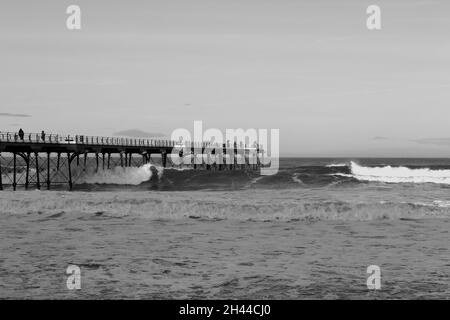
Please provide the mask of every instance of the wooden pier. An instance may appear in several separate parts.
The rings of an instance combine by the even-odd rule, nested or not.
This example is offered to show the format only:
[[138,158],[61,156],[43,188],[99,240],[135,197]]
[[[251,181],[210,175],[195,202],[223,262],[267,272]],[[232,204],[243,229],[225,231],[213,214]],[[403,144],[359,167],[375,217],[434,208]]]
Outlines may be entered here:
[[[185,142],[182,147],[179,142],[159,139],[143,139],[112,137],[103,137],[80,135],[68,135],[25,133],[21,136],[17,133],[0,133],[0,191],[8,187],[16,190],[18,186],[22,186],[26,189],[33,186],[40,190],[43,184],[48,190],[53,185],[67,185],[71,191],[74,184],[80,176],[103,170],[109,170],[115,167],[138,167],[151,162],[152,156],[159,158],[161,167],[178,166],[181,161],[184,166],[191,165],[193,169],[215,170],[258,169],[260,165],[256,155],[260,152],[258,146],[248,147],[242,143],[227,143],[220,145],[213,145],[203,142]],[[188,153],[192,154],[191,160],[187,163],[181,160],[174,164],[171,157],[173,150],[182,160]],[[220,154],[219,160],[213,163],[203,160],[211,155]],[[202,154],[200,163],[196,154]],[[228,160],[232,155],[231,162],[225,161],[228,154]]]

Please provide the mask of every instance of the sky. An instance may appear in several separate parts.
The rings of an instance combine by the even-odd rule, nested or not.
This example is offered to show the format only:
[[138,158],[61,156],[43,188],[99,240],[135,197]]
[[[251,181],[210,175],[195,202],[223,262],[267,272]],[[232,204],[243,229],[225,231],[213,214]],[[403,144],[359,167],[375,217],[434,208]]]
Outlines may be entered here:
[[[169,135],[178,127],[193,131],[193,120],[202,120],[204,128],[280,129],[280,152],[282,156],[365,157],[450,157],[450,2],[446,0],[342,0],[295,0],[217,0],[113,1],[49,0],[31,1],[0,1],[0,131],[16,131],[21,127],[27,132],[48,132],[107,136],[127,132],[142,132],[151,135]],[[68,30],[66,9],[71,3],[81,7],[81,30]],[[381,8],[381,30],[368,30],[366,8],[374,3]]]

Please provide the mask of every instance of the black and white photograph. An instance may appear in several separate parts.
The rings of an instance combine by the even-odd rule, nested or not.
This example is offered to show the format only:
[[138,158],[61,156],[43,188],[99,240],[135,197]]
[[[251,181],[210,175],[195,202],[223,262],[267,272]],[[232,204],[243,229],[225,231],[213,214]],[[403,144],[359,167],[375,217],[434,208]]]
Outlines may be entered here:
[[[195,0],[1,0],[0,13],[0,300],[125,300],[178,301],[180,305],[169,312],[181,319],[196,315],[198,319],[269,318],[276,310],[274,300],[449,300],[450,294],[450,2],[446,0]],[[235,301],[209,307],[208,301]]]

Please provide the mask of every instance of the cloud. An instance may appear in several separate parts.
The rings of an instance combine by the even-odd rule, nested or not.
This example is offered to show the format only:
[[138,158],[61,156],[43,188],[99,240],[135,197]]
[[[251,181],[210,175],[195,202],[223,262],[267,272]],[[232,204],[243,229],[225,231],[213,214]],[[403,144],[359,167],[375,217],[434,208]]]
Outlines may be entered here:
[[7,117],[31,117],[31,115],[26,114],[22,114],[8,113],[0,112],[0,116]]
[[114,135],[118,136],[135,137],[155,138],[156,137],[166,137],[166,135],[162,133],[159,133],[147,132],[137,129],[130,129],[126,130],[120,131],[114,133]]
[[388,140],[389,138],[381,136],[377,136],[372,139],[374,140]]
[[444,146],[450,146],[450,138],[446,137],[442,138],[425,138],[413,140],[411,141],[421,144],[433,145]]

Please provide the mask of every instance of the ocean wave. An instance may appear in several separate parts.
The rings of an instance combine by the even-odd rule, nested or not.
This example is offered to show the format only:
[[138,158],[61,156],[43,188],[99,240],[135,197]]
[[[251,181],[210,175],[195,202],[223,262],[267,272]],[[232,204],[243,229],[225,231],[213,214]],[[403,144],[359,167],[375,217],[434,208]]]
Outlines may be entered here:
[[21,202],[12,200],[13,193],[0,193],[0,206],[3,214],[35,214],[40,219],[45,218],[57,219],[63,212],[65,217],[71,217],[75,219],[96,219],[100,216],[104,218],[112,218],[137,217],[145,219],[164,220],[192,219],[209,220],[228,220],[251,221],[302,221],[311,222],[324,220],[353,221],[426,219],[431,218],[450,218],[450,203],[444,203],[439,200],[428,203],[415,203],[386,201],[356,202],[342,201],[331,199],[316,200],[290,199],[283,198],[285,191],[279,193],[276,199],[272,199],[274,192],[263,192],[256,196],[252,193],[230,192],[220,195],[215,192],[174,192],[170,194],[159,192],[152,193],[144,192],[100,192],[96,193],[84,192],[71,193],[65,192],[30,191],[14,193],[14,197],[21,196]]
[[331,163],[333,164],[331,164],[325,166],[330,168],[333,167],[346,167],[349,165],[346,163]]
[[348,174],[344,173],[336,173],[332,175],[335,175],[347,177],[352,177],[360,181],[370,181],[392,183],[427,183],[446,184],[450,184],[450,170],[447,169],[443,170],[433,170],[429,168],[412,169],[410,168],[401,166],[397,167],[388,166],[378,167],[367,167],[359,165],[352,161],[350,167],[352,172]]
[[297,176],[300,174],[296,173],[292,175],[292,179],[293,181],[302,185],[303,185],[303,181]]
[[76,183],[79,184],[102,184],[125,185],[138,185],[151,179],[153,175],[157,174],[161,175],[163,172],[163,167],[157,167],[152,164],[146,164],[139,167],[115,167],[109,170],[100,170],[97,172],[87,172],[78,179]]

